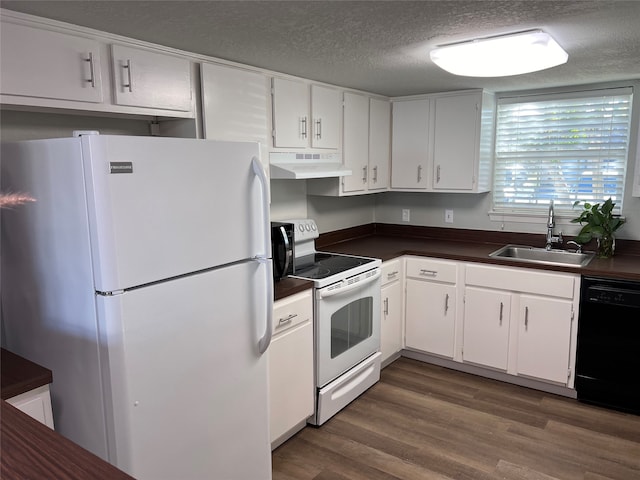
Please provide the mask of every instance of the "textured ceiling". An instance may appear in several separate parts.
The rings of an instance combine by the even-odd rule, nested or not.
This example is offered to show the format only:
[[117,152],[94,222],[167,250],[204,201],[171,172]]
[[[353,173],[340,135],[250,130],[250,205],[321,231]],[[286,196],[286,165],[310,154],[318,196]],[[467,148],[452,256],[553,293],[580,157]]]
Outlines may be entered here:
[[[5,8],[50,18],[185,50],[342,86],[393,96],[482,87],[495,92],[640,78],[640,2],[609,0],[585,1],[462,1],[82,1],[3,1],[0,5]],[[432,64],[428,57],[429,49],[437,45],[474,38],[524,30],[538,27],[551,34],[569,53],[569,63],[542,72],[503,78],[477,79],[450,75]]]

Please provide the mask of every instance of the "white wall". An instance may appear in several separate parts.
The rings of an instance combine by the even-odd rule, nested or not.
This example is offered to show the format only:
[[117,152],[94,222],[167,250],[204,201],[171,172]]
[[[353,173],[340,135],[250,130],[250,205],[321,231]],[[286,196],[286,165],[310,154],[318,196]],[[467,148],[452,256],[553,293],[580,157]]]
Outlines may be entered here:
[[74,130],[97,130],[103,134],[149,135],[149,120],[136,120],[125,118],[100,117],[80,115],[70,115],[50,113],[39,113],[5,110],[0,110],[0,140],[5,141],[13,141],[37,139],[71,137]]

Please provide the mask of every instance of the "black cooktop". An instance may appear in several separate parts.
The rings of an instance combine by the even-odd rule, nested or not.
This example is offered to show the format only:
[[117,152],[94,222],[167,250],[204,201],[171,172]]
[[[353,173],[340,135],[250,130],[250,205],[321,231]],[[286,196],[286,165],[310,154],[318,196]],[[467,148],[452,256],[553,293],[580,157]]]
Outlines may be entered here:
[[316,252],[316,253],[296,258],[295,261],[295,271],[292,275],[309,279],[322,279],[333,275],[338,274],[353,268],[374,261],[373,259],[342,255],[337,255],[328,253]]

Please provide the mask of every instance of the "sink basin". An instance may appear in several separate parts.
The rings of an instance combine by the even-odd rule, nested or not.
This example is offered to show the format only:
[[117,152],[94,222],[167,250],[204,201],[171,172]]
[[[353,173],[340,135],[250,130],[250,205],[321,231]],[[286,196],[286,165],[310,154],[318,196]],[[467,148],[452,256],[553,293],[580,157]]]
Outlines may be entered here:
[[489,254],[492,258],[509,260],[521,262],[574,267],[585,267],[593,258],[595,253],[580,253],[569,251],[556,249],[548,250],[534,247],[509,244]]

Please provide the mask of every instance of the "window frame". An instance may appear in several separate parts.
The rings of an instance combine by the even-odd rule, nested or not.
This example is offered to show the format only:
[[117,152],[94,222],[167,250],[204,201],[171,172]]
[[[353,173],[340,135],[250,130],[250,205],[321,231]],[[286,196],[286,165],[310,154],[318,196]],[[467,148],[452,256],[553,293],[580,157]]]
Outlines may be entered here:
[[[496,120],[494,126],[494,148],[491,209],[488,213],[491,220],[504,223],[509,222],[540,224],[545,223],[548,211],[548,204],[541,203],[539,207],[526,207],[522,209],[511,209],[496,207],[495,194],[495,177],[497,157],[497,138],[498,124],[497,111],[499,103],[521,103],[541,101],[568,100],[574,98],[598,97],[598,92],[604,92],[611,95],[631,94],[630,106],[631,110],[628,131],[628,136],[623,175],[621,182],[621,196],[616,206],[618,213],[622,214],[623,202],[624,198],[628,196],[629,178],[634,165],[630,165],[630,159],[633,153],[640,145],[640,139],[634,137],[634,127],[638,122],[640,103],[640,82],[634,79],[630,81],[596,85],[578,86],[573,86],[551,89],[532,91],[504,92],[496,94]],[[564,224],[570,224],[570,220],[578,215],[579,212],[556,207],[556,215],[557,223]]]

